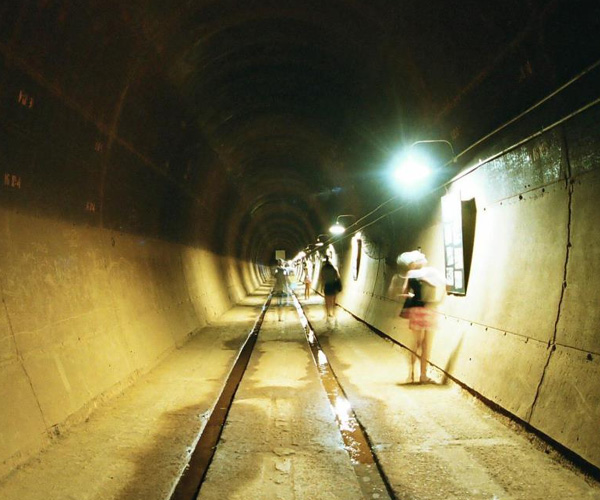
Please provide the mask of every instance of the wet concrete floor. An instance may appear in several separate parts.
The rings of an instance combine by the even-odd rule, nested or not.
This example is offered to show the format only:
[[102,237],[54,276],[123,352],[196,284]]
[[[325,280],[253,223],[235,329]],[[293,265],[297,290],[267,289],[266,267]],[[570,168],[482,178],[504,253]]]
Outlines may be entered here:
[[[347,395],[348,401],[365,430],[385,476],[393,490],[391,497],[408,499],[600,499],[599,486],[545,450],[535,440],[452,385],[404,385],[408,371],[409,353],[375,335],[365,326],[340,310],[338,327],[326,325],[321,298],[313,297],[304,307],[328,361]],[[168,499],[217,398],[238,352],[257,319],[268,292],[265,286],[208,327],[118,397],[100,406],[88,421],[69,430],[40,455],[0,481],[1,500],[95,499],[143,500]],[[296,310],[290,305],[279,310],[272,306],[267,312],[247,370],[238,390],[198,499],[339,499],[386,498],[386,492],[364,487],[362,483],[378,480],[356,468],[343,440],[336,417],[323,386]]]

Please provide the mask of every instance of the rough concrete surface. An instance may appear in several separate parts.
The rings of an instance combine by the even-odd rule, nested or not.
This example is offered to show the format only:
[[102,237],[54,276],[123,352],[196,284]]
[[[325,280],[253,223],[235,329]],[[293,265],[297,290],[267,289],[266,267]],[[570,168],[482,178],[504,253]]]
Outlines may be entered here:
[[598,326],[600,322],[600,289],[597,278],[600,273],[600,247],[597,216],[599,204],[598,199],[600,191],[600,168],[580,176],[573,186],[573,201],[572,208],[573,218],[571,226],[571,245],[567,267],[568,284],[564,291],[563,310],[557,329],[557,342],[600,354],[600,335],[598,335]]
[[[600,487],[538,444],[536,440],[452,386],[407,384],[408,352],[386,341],[340,310],[338,327],[326,326],[320,297],[311,299],[307,305],[307,312],[325,353],[371,441],[384,472],[397,498],[417,500],[444,499],[600,499]],[[266,297],[264,288],[199,332],[190,342],[167,357],[157,367],[122,394],[96,410],[89,419],[58,438],[47,450],[0,481],[0,498],[6,500],[166,500],[186,462],[194,438],[202,428],[239,349],[250,330]],[[294,309],[287,306],[280,322],[276,309],[268,310],[245,376],[240,385],[199,499],[364,499],[356,469],[351,464]]]
[[[600,460],[600,431],[589,435],[585,430],[593,427],[600,430],[600,390],[597,382],[600,378],[600,357],[596,356],[588,359],[586,353],[579,350],[558,346],[552,353],[531,420],[532,424],[590,462],[594,463]],[[578,418],[567,419],[555,418],[566,411]]]
[[0,209],[0,395],[7,404],[0,406],[0,477],[47,445],[54,436],[86,418],[101,401],[117,394],[157,364],[199,328],[223,314],[232,306],[226,285],[219,273],[222,258],[204,250],[86,226],[77,226],[58,220],[30,216]]
[[576,472],[532,443],[527,434],[451,385],[424,385],[408,383],[409,357],[406,351],[382,339],[346,314],[341,314],[339,328],[328,329],[322,318],[323,314],[319,306],[311,306],[308,312],[325,351],[361,422],[365,427],[386,474],[398,497],[404,499],[531,499],[600,498],[600,489],[597,483]]
[[239,348],[251,329],[265,297],[250,297],[240,306],[231,310],[211,325],[205,328],[182,348],[172,353],[152,371],[123,393],[95,411],[87,421],[76,426],[60,437],[42,453],[0,481],[0,497],[4,500],[144,500],[168,498],[169,493],[186,462],[190,445],[202,427],[218,395]]
[[216,453],[199,496],[199,500],[244,499],[268,500],[275,499],[363,499],[358,481],[343,445],[340,433],[335,423],[335,418],[319,379],[317,368],[313,362],[297,314],[293,308],[287,306],[280,322],[273,304],[266,316],[246,374],[238,390]]

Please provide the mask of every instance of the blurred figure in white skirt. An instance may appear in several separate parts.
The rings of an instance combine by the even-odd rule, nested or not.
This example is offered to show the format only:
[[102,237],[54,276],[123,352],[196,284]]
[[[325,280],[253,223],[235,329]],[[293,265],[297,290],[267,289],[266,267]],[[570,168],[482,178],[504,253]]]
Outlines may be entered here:
[[394,276],[389,287],[388,294],[394,298],[404,298],[404,304],[400,316],[409,320],[409,328],[414,334],[415,339],[413,351],[411,355],[410,381],[415,383],[415,372],[417,357],[420,363],[419,383],[432,383],[427,373],[427,366],[431,351],[431,347],[434,333],[437,327],[438,314],[437,307],[442,301],[446,292],[446,285],[444,276],[440,271],[427,265],[426,256],[419,250],[401,253],[396,261],[402,272]]

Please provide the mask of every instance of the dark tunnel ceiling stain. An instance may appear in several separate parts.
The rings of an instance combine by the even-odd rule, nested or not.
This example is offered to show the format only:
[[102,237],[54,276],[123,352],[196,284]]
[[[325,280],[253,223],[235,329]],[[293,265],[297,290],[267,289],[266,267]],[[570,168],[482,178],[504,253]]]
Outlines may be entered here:
[[[147,143],[158,142],[151,159],[167,172],[177,172],[187,185],[173,187],[203,207],[220,206],[214,224],[215,241],[235,246],[237,255],[268,261],[277,247],[294,253],[313,241],[342,213],[364,214],[390,196],[390,190],[380,171],[398,147],[422,138],[449,138],[458,152],[575,75],[599,56],[600,3],[592,0],[454,0],[407,1],[391,0],[160,0],[121,2],[114,0],[43,0],[12,9],[0,3],[0,14],[14,31],[2,38],[9,46],[17,37],[30,38],[31,56],[48,59],[59,80],[62,63],[73,58],[75,66],[87,69],[62,76],[74,88],[97,85],[103,57],[126,72],[100,82],[111,92],[97,92],[99,109],[115,107],[114,96],[122,96],[121,115],[113,124],[122,134],[161,119],[171,134],[158,140],[150,133]],[[48,21],[64,27],[65,38],[63,55],[50,52],[57,42],[43,28]],[[160,97],[159,79],[165,79],[175,90],[176,98]],[[131,88],[154,106],[149,110],[137,110]],[[197,151],[202,161],[186,163],[184,152]],[[90,54],[77,48],[94,43],[104,51]],[[131,146],[143,152],[151,148],[139,141]],[[200,187],[196,195],[188,190],[192,180]],[[103,94],[114,98],[102,104]],[[172,111],[181,104],[186,112]]]

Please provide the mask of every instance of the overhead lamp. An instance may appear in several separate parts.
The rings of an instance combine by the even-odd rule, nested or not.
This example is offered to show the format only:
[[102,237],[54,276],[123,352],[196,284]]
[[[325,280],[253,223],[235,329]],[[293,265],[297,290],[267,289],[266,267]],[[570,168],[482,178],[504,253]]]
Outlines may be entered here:
[[409,147],[409,149],[413,147],[418,144],[425,143],[444,143],[449,146],[452,152],[453,160],[451,161],[456,162],[456,158],[454,150],[452,145],[449,141],[441,139],[428,139],[426,140],[419,140],[412,143]]
[[425,143],[443,143],[450,147],[453,157],[452,161],[456,161],[454,150],[452,145],[449,141],[441,139],[428,139],[413,142],[401,156],[396,161],[397,163],[392,174],[396,180],[403,185],[408,186],[413,186],[418,184],[426,179],[432,174],[431,159],[421,151],[413,150],[414,146]]
[[[324,234],[319,234],[317,237],[317,242],[314,244],[318,247],[322,247],[324,245],[324,241],[330,237],[328,234],[322,233]],[[326,238],[321,238],[324,236]]]
[[428,178],[431,174],[431,168],[428,159],[423,155],[418,155],[411,152],[404,155],[394,170],[393,175],[396,180],[403,185],[412,186]]
[[355,218],[355,216],[351,214],[342,214],[337,217],[336,220],[335,224],[330,227],[329,230],[333,235],[340,235],[344,233],[346,229],[346,227],[342,225],[339,221],[340,218],[346,217],[350,217]]
[[343,234],[345,231],[345,227],[343,226],[338,222],[337,222],[329,228],[329,230],[332,234],[337,235]]

